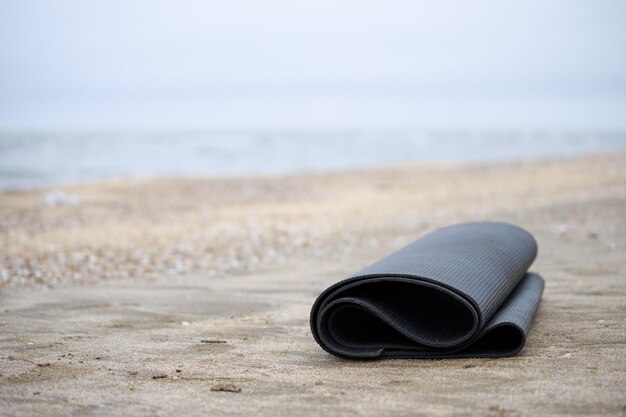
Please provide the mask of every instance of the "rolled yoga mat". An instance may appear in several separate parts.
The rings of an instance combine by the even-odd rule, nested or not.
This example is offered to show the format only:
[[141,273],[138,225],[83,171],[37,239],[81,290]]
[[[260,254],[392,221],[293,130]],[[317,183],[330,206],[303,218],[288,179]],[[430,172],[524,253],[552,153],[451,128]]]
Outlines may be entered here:
[[533,236],[522,228],[510,224],[491,222],[476,222],[442,228],[423,237],[325,290],[314,303],[311,313],[311,327],[315,340],[327,351],[342,358],[440,358],[463,357],[502,357],[516,355],[523,347],[544,288],[544,281],[539,275],[527,272],[537,253],[537,245]]

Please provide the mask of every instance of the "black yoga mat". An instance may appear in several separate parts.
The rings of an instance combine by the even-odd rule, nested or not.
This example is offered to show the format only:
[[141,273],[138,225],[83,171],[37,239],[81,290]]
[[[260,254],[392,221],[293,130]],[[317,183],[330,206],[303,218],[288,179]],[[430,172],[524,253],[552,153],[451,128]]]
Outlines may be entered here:
[[343,358],[437,358],[464,357],[502,357],[516,355],[523,347],[544,288],[543,278],[527,271],[537,255],[537,245],[533,236],[523,229],[510,224],[491,222],[476,222],[442,228],[423,237],[325,290],[314,303],[311,313],[311,328],[316,341],[328,352]]

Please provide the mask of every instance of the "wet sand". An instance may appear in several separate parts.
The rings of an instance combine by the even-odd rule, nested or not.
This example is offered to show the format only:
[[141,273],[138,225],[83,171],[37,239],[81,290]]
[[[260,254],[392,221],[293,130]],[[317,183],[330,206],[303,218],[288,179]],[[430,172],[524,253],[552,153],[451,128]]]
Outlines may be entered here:
[[[55,194],[45,190],[0,194],[3,285],[0,290],[0,409],[3,415],[330,415],[616,415],[626,411],[626,275],[626,153],[558,161],[476,166],[413,166],[326,175],[262,179],[166,179],[118,180],[65,187]],[[546,278],[546,291],[525,349],[515,358],[498,359],[347,361],[330,357],[313,342],[308,326],[308,312],[315,297],[328,285],[431,230],[447,224],[477,219],[504,220],[522,225],[535,235],[541,248],[533,269]]]

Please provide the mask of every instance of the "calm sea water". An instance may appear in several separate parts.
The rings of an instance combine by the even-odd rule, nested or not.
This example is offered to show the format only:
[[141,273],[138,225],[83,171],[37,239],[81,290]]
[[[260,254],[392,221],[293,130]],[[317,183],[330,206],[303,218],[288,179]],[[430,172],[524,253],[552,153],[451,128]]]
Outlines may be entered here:
[[626,133],[506,132],[380,131],[355,131],[305,131],[221,132],[214,131],[182,132],[34,133],[0,133],[0,189],[20,189],[114,177],[153,175],[172,176],[225,176],[272,175],[292,173],[333,171],[411,162],[483,162],[529,160],[550,157],[567,157],[590,153],[626,150]]

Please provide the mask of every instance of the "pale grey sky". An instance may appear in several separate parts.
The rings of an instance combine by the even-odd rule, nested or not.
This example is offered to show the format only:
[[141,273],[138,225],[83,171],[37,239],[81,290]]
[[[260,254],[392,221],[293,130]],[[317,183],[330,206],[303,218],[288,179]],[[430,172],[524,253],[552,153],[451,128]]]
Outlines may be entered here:
[[626,2],[605,0],[501,1],[396,1],[334,0],[295,1],[231,0],[225,1],[93,0],[0,0],[0,128],[249,127],[368,127],[373,126],[626,129]]

